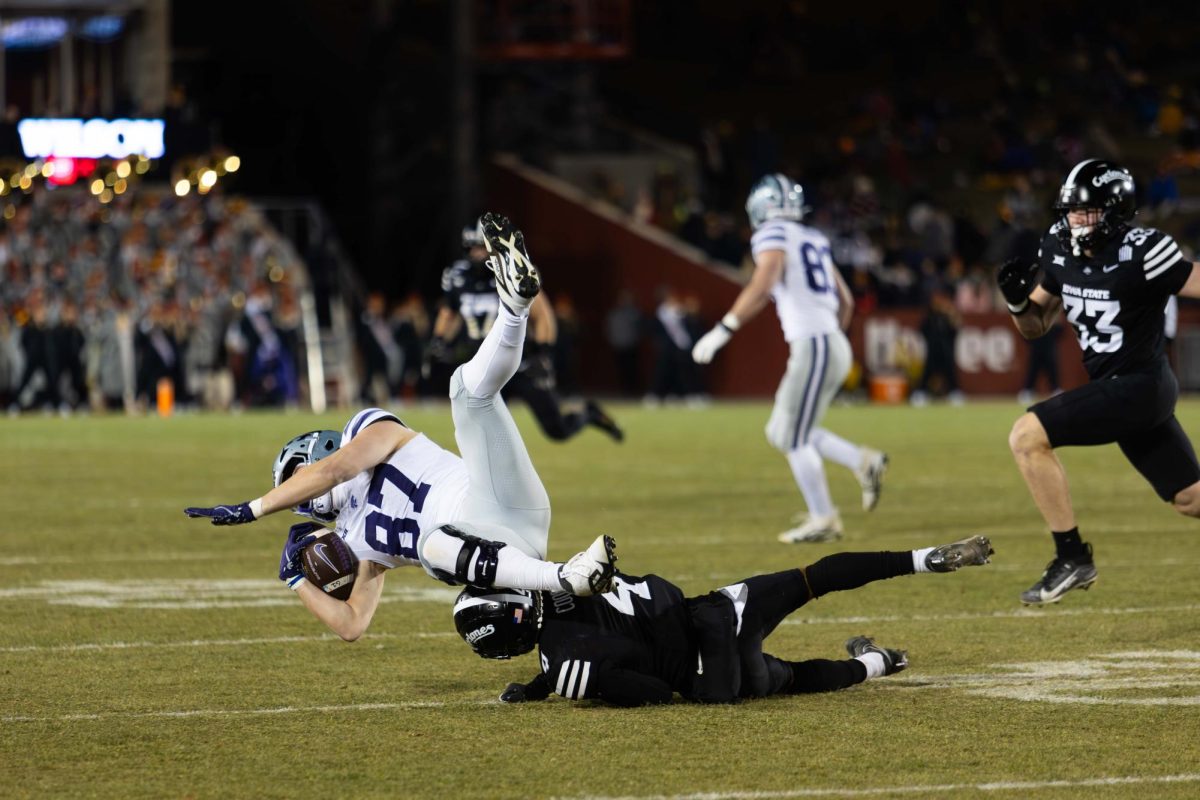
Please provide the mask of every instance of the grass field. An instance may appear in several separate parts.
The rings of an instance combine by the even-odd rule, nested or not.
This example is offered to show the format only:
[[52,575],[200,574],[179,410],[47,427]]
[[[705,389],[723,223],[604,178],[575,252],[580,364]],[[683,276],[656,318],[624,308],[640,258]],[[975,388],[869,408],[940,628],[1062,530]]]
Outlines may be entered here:
[[[844,639],[862,632],[910,651],[909,671],[831,695],[768,699],[731,707],[687,706],[625,710],[555,701],[509,708],[494,699],[508,681],[533,677],[535,659],[484,663],[454,635],[448,606],[456,592],[414,570],[393,572],[370,634],[352,646],[332,639],[275,577],[287,516],[222,530],[184,517],[181,507],[258,497],[279,444],[302,429],[342,426],[346,416],[268,415],[68,419],[32,417],[0,421],[8,457],[0,487],[6,513],[0,528],[0,760],[4,797],[163,797],[720,798],[937,796],[1194,798],[1200,795],[1200,524],[1170,512],[1113,447],[1063,452],[1083,532],[1095,545],[1101,581],[1088,593],[1072,592],[1058,608],[1023,609],[1016,596],[1038,576],[1053,549],[1006,450],[1014,403],[924,408],[837,407],[827,427],[889,451],[893,459],[880,508],[870,516],[859,511],[857,485],[846,470],[828,467],[848,535],[835,545],[784,546],[774,540],[801,503],[785,463],[762,439],[765,404],[690,410],[616,408],[629,437],[622,447],[591,431],[563,446],[543,440],[522,408],[516,416],[554,504],[551,557],[565,559],[601,532],[616,535],[623,570],[665,575],[693,594],[757,573],[801,565],[838,550],[910,549],[984,532],[998,550],[992,565],[955,574],[906,577],[827,597],[795,614],[768,642],[770,651],[788,658],[841,657]],[[405,421],[445,444],[453,443],[447,409],[403,411]],[[1200,435],[1200,403],[1179,408],[1184,427]]]

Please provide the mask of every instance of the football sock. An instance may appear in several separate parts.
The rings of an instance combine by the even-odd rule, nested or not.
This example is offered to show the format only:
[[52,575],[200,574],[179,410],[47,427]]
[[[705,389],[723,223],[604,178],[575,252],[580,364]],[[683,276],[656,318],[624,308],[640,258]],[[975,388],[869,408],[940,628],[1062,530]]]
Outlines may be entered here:
[[854,660],[862,663],[866,669],[866,679],[881,677],[886,673],[886,667],[884,659],[880,653],[873,652],[869,652],[857,657]]
[[856,445],[823,428],[815,428],[810,432],[809,441],[816,449],[821,457],[855,471],[860,468],[862,456],[862,449]]
[[865,663],[858,659],[839,661],[820,659],[815,659],[799,662],[784,662],[792,671],[792,683],[782,691],[794,694],[833,691],[845,688],[862,682],[868,678],[868,669]]
[[1052,532],[1056,548],[1057,558],[1068,559],[1087,556],[1087,550],[1076,526],[1067,532]]
[[563,591],[563,585],[559,575],[560,564],[531,557],[512,546],[501,548],[498,554],[495,585],[523,589],[546,591]]
[[803,570],[813,597],[819,597],[833,591],[850,590],[874,581],[914,573],[912,551],[881,551],[876,552],[839,553],[824,557]]
[[914,573],[923,573],[932,571],[926,566],[926,560],[929,554],[936,548],[931,547],[912,551],[912,557]]
[[526,331],[527,316],[517,316],[502,305],[497,318],[474,356],[464,364],[462,374],[464,385],[470,395],[477,397],[494,397],[516,372],[521,360]]
[[836,511],[831,499],[821,458],[815,447],[810,444],[788,452],[787,457],[797,484],[804,498],[810,515],[821,517],[828,517]]

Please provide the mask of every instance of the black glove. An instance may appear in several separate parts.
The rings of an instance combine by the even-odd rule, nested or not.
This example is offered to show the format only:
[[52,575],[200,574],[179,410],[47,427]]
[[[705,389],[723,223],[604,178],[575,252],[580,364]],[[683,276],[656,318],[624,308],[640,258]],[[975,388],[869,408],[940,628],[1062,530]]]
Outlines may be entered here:
[[1013,258],[1005,262],[998,270],[996,280],[1011,313],[1019,314],[1025,311],[1028,305],[1028,298],[1035,285],[1038,266],[1037,261],[1029,261],[1019,258]]
[[513,683],[509,684],[499,698],[503,703],[515,703],[546,700],[550,693],[549,682],[544,673],[539,673],[529,684]]
[[526,362],[525,374],[537,388],[548,391],[554,391],[556,384],[556,376],[553,358],[553,346],[545,343],[540,343],[532,346]]
[[428,380],[431,376],[434,363],[448,363],[450,359],[450,349],[449,344],[446,340],[439,337],[432,337],[424,350],[421,367],[421,377]]

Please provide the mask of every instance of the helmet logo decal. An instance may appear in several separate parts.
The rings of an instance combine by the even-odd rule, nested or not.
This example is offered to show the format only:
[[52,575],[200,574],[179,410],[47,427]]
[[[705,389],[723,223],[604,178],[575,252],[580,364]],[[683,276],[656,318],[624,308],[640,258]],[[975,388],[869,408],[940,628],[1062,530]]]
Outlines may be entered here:
[[492,624],[488,624],[480,628],[463,635],[468,644],[474,644],[479,640],[494,633],[496,628]]
[[1117,180],[1127,180],[1128,174],[1121,170],[1110,170],[1093,178],[1092,182],[1095,187],[1100,187]]

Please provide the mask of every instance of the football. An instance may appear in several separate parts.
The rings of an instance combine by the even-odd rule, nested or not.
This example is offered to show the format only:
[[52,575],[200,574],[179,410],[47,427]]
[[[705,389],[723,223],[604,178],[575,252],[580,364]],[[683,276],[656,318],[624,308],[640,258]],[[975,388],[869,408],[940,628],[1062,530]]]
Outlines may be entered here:
[[301,556],[301,565],[306,579],[336,599],[345,600],[350,596],[356,576],[358,560],[349,546],[337,534],[329,534],[320,537],[305,547]]

